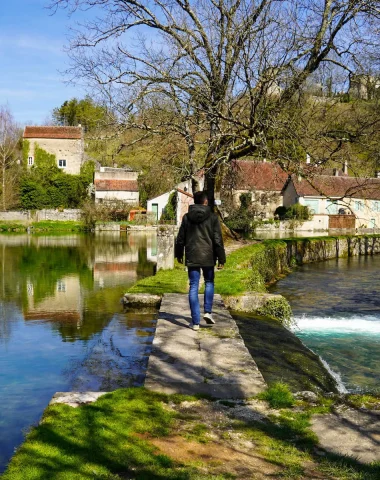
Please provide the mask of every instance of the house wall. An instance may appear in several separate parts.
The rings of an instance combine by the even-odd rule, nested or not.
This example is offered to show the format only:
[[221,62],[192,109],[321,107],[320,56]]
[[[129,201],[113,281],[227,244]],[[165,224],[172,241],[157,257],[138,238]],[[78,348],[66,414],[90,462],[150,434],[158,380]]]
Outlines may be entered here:
[[147,205],[147,209],[148,213],[153,211],[153,206],[152,208],[153,203],[158,205],[158,220],[160,220],[162,213],[168,202],[170,195],[174,190],[169,191],[171,192],[167,192],[161,195],[150,200],[148,200]]
[[[256,190],[257,191],[243,190],[234,190],[233,195],[233,202],[236,207],[240,207],[240,195],[244,193],[252,193],[252,203],[257,203],[266,218],[274,218],[274,213],[277,208],[278,207],[283,205],[283,198],[280,192]],[[267,195],[267,202],[265,206],[261,202],[261,198],[263,195]]]
[[95,197],[95,202],[97,202],[117,200],[121,201],[135,205],[139,205],[139,192],[123,191],[102,191],[96,190]]
[[292,205],[298,202],[298,196],[292,181],[290,181],[283,192],[283,205],[287,208]]
[[30,144],[28,156],[35,157],[35,144],[37,143],[39,147],[56,156],[57,164],[60,159],[66,159],[66,167],[61,169],[65,172],[71,174],[80,174],[80,168],[83,162],[84,148],[83,139],[66,139],[28,138],[29,144]]
[[112,170],[107,168],[101,167],[99,171],[95,171],[94,180],[138,180],[138,172],[134,171],[128,171],[121,169],[116,169]]

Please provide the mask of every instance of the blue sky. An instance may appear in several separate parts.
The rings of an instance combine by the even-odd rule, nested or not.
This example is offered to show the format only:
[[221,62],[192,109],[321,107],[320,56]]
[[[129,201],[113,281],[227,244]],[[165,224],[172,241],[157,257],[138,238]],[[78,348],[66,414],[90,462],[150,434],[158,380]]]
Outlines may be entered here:
[[64,76],[60,72],[65,70],[68,65],[68,58],[63,46],[68,44],[67,35],[69,25],[74,26],[74,18],[70,19],[66,11],[58,11],[54,16],[46,7],[49,0],[0,0],[0,105],[8,105],[16,121],[22,125],[29,124],[44,124],[54,107],[60,106],[65,100],[75,97],[82,98],[86,93],[79,87],[64,84]]

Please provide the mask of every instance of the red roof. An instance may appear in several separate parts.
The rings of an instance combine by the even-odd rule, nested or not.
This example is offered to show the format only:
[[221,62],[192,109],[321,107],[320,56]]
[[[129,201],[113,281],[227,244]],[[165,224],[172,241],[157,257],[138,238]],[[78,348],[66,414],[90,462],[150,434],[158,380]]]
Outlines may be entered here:
[[250,160],[238,160],[233,162],[232,167],[233,174],[235,177],[233,180],[233,188],[237,190],[249,190],[272,191],[281,191],[289,175],[276,164],[269,162],[262,162]]
[[292,175],[292,179],[297,195],[302,197],[305,196],[324,196],[340,198],[347,197],[380,200],[380,179],[376,178],[361,178],[342,176],[331,176],[322,175],[307,179],[299,179]]
[[23,138],[37,138],[60,139],[82,139],[82,127],[66,126],[65,127],[59,126],[26,126],[24,131]]
[[138,184],[136,180],[95,180],[95,189],[98,191],[125,191],[138,192]]

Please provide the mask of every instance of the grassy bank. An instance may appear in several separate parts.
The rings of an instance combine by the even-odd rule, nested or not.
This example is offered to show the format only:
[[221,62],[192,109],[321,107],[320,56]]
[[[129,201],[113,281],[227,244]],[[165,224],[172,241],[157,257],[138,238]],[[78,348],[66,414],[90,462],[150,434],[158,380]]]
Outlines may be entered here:
[[73,221],[41,221],[37,222],[32,222],[28,225],[16,222],[0,222],[0,232],[26,232],[28,231],[32,233],[49,232],[82,232],[86,231],[86,227],[83,222]]
[[[281,274],[281,269],[279,264],[280,258],[286,255],[286,243],[282,241],[267,240],[259,243],[244,246],[228,255],[227,261],[225,267],[221,270],[216,270],[215,281],[215,288],[216,292],[222,295],[241,295],[250,291],[265,291],[265,284],[277,277]],[[188,283],[186,270],[184,266],[176,262],[174,270],[159,271],[155,276],[146,278],[139,281],[127,291],[130,293],[147,293],[151,294],[174,293],[186,293]]]
[[214,401],[175,395],[169,396],[148,391],[143,388],[121,389],[103,396],[94,403],[76,409],[65,405],[55,405],[48,407],[39,426],[32,429],[23,445],[19,448],[2,478],[6,480],[86,480],[90,479],[179,480],[220,480],[250,478],[267,478],[310,479],[314,478],[356,480],[374,480],[380,477],[380,465],[364,465],[342,456],[318,452],[316,437],[310,428],[310,418],[315,413],[327,413],[333,408],[334,400],[321,398],[312,406],[303,401],[296,401],[286,387],[281,384],[273,387],[258,399],[247,402]]

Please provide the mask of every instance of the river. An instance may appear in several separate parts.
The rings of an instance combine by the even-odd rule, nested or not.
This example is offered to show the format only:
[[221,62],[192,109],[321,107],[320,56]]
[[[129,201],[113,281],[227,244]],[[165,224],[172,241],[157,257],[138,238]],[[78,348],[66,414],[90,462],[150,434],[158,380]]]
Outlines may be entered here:
[[294,333],[300,338],[305,345],[316,353],[325,361],[340,383],[342,389],[351,392],[380,392],[380,256],[370,256],[333,260],[297,267],[292,273],[272,287],[271,292],[284,295],[289,301],[293,311],[295,323]]
[[144,276],[153,275],[156,257],[156,236],[138,232],[130,234],[112,232],[96,235],[0,235],[0,473],[4,469],[15,449],[23,440],[24,433],[40,419],[54,392],[80,390],[107,391],[122,387],[142,385],[156,322],[155,315],[138,315],[125,312],[120,300],[126,288]]

